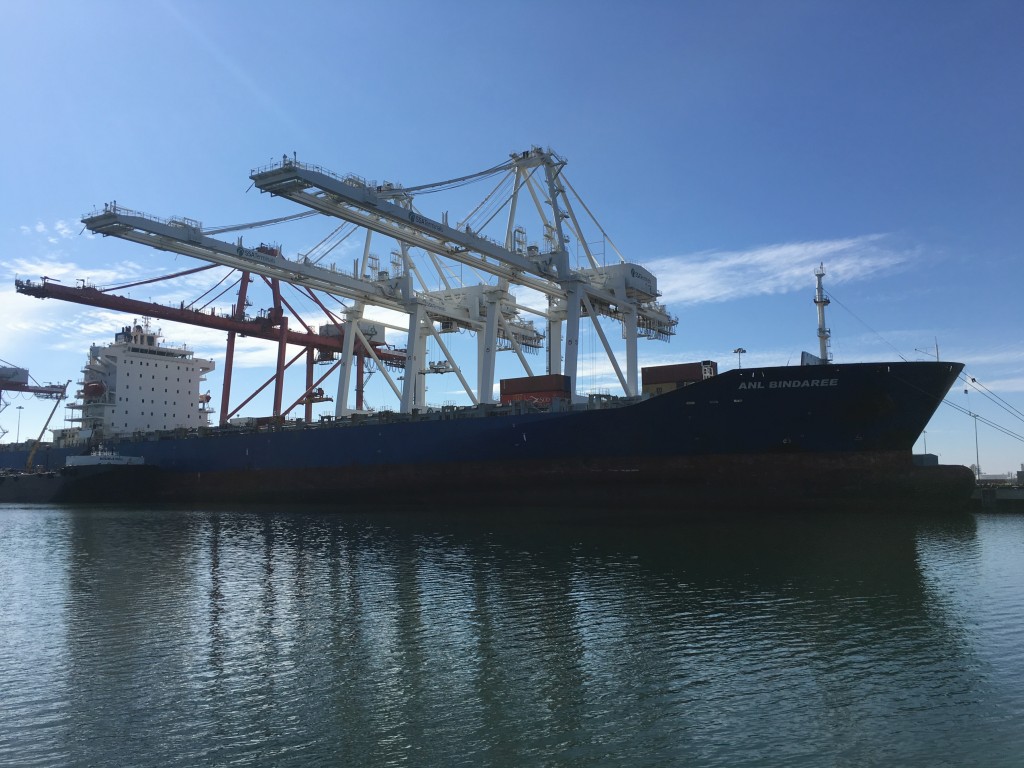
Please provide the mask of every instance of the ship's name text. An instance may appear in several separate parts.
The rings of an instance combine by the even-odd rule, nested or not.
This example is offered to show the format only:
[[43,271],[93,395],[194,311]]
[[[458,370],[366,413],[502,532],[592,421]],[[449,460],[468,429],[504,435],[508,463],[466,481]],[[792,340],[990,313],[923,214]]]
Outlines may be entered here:
[[794,388],[817,387],[835,387],[839,385],[839,378],[829,378],[827,379],[785,380],[764,382],[760,381],[741,382],[738,387],[739,390],[764,389],[779,389]]

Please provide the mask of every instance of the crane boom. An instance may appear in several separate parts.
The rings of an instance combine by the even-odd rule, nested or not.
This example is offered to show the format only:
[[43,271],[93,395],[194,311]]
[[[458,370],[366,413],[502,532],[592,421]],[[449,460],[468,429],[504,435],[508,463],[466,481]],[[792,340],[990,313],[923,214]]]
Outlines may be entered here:
[[371,282],[346,275],[335,270],[284,258],[279,249],[263,246],[248,248],[239,243],[230,243],[204,235],[199,221],[181,218],[162,219],[126,209],[112,203],[82,219],[83,224],[94,233],[113,236],[222,265],[253,272],[320,291],[401,311],[403,307],[399,280]]
[[[497,243],[470,231],[461,231],[389,201],[389,197],[404,197],[404,191],[389,185],[374,188],[356,176],[340,177],[319,167],[287,159],[281,163],[255,170],[250,177],[256,187],[262,191],[296,201],[330,215],[345,219],[427,250],[479,268],[501,277],[515,278],[517,271],[552,280],[558,276],[549,259],[532,260],[506,249]],[[536,282],[532,287],[548,292],[558,287]],[[489,264],[484,257],[490,257],[495,262]],[[310,193],[311,188],[322,194]]]
[[42,385],[29,385],[7,380],[0,380],[0,392],[4,391],[8,391],[32,394],[40,397],[44,399],[60,399],[64,397],[65,393],[66,385],[58,385],[54,384]]
[[[279,341],[281,331],[264,320],[242,320],[185,308],[170,307],[155,303],[136,300],[104,292],[92,286],[86,285],[71,287],[44,278],[41,283],[19,279],[15,281],[16,291],[21,294],[42,299],[49,298],[149,317],[235,333],[246,336],[272,341]],[[284,331],[287,344],[316,348],[341,353],[344,347],[344,336],[306,333],[289,329]]]

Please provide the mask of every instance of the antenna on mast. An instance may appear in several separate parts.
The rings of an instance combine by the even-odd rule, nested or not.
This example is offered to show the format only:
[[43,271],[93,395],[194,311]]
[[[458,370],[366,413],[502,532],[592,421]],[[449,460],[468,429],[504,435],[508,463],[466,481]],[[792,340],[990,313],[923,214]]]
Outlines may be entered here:
[[822,262],[815,271],[816,281],[816,292],[814,302],[817,308],[818,321],[819,357],[823,362],[831,361],[830,342],[830,329],[825,326],[825,308],[830,302],[823,289],[823,278],[826,273]]

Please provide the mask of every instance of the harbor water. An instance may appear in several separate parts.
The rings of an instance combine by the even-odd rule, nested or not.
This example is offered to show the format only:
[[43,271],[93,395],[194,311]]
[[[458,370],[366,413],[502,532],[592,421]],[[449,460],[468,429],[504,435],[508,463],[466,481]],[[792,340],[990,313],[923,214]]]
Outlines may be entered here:
[[1021,766],[1024,755],[1024,515],[902,515],[884,512],[760,517],[755,514],[685,522],[557,519],[513,509],[360,511],[332,509],[182,510],[0,506],[0,766],[866,766]]

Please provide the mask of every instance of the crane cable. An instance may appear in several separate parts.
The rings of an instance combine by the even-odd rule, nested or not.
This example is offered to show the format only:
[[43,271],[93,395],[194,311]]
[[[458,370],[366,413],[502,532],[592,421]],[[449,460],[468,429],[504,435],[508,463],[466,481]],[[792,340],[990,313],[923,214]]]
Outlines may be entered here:
[[472,181],[512,169],[515,165],[510,160],[486,170],[465,176],[440,182],[431,183],[410,187],[404,187],[400,190],[406,193],[418,192],[424,194],[428,194],[455,188],[462,186]]
[[1007,436],[1024,443],[1024,436],[1009,429],[951,401],[946,399],[942,402],[963,414],[976,419],[987,426]]
[[[1024,421],[1024,415],[1021,411],[977,381],[976,378],[963,373],[961,377],[965,379],[964,383],[968,383],[973,387],[983,389],[983,395],[994,402],[998,406],[1019,420]],[[969,383],[966,379],[969,378]]]
[[221,227],[210,228],[202,230],[204,235],[212,235],[262,227],[284,222],[306,218],[317,214],[317,211],[305,211],[299,213],[277,218],[254,222]]

